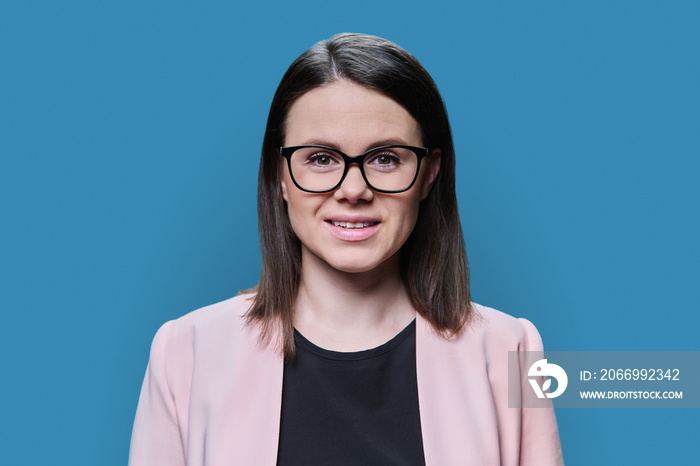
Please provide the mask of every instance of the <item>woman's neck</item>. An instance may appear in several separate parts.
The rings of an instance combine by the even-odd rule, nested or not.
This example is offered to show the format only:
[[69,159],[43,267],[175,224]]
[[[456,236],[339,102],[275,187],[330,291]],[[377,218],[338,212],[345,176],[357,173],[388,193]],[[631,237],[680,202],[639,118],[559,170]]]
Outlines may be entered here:
[[399,253],[373,270],[360,273],[347,273],[335,269],[319,258],[310,254],[302,254],[302,274],[294,317],[294,325],[305,337],[322,348],[338,351],[357,351],[371,348],[381,345],[397,334],[413,320],[416,314],[399,273]]

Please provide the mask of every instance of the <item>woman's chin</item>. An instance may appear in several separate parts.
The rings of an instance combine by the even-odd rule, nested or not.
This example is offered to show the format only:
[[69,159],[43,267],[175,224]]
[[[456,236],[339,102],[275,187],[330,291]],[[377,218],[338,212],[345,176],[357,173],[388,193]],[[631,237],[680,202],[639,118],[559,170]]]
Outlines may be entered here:
[[351,274],[356,274],[367,273],[372,271],[378,268],[378,264],[374,264],[370,265],[366,264],[340,264],[336,265],[330,264],[332,268],[340,272]]
[[356,274],[369,273],[374,271],[381,272],[384,276],[399,272],[399,251],[394,252],[386,248],[366,247],[356,247],[325,249],[309,249],[302,244],[302,268],[308,272],[319,270],[322,274],[324,269],[329,273],[338,272],[350,274]]
[[398,260],[394,260],[394,256],[378,258],[377,256],[372,254],[367,257],[361,254],[350,254],[346,257],[335,257],[325,261],[329,266],[337,271],[350,274],[359,274],[380,271],[384,274],[390,274],[394,268],[398,273]]

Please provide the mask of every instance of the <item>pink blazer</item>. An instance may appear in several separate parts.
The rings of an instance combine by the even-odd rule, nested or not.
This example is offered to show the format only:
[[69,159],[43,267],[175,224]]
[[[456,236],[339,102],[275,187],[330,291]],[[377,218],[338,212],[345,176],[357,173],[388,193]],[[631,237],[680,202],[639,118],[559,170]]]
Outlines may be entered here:
[[[240,296],[200,309],[163,325],[155,336],[137,410],[131,441],[129,466],[162,466],[276,465],[279,432],[283,370],[283,360],[274,349],[259,346],[255,329],[245,325],[241,317],[248,307],[247,297]],[[535,327],[527,320],[514,318],[491,308],[475,305],[482,321],[472,325],[458,338],[449,341],[439,337],[422,317],[417,316],[416,339],[418,395],[425,458],[427,466],[476,465],[563,465],[555,415],[551,408],[508,408],[508,351],[542,349],[541,339]]]

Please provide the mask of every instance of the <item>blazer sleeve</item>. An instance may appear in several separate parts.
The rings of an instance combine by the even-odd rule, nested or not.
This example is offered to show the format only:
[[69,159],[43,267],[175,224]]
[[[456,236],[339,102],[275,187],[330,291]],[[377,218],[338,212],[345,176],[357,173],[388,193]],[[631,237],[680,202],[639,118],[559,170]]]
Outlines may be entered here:
[[164,324],[157,332],[152,343],[149,360],[141,391],[133,428],[131,442],[128,466],[185,466],[185,454],[173,394],[169,386],[166,358],[166,348],[170,332],[175,322],[171,321]]
[[[554,409],[549,401],[550,406],[542,408],[521,408],[521,441],[520,466],[564,466],[563,457]],[[525,319],[518,319],[525,330],[525,338],[523,350],[542,352],[544,348],[539,333],[533,324]],[[532,387],[523,385],[522,390],[528,390]],[[527,368],[521,368],[521,373],[527,372]]]

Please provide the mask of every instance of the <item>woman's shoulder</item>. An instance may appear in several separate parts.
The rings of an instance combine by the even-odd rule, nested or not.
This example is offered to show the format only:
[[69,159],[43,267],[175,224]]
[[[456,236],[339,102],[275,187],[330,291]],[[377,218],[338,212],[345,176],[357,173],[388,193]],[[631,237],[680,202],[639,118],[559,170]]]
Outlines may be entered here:
[[466,326],[461,333],[455,340],[464,344],[479,344],[486,350],[508,348],[509,351],[537,351],[542,350],[542,343],[540,335],[534,324],[527,319],[516,317],[496,309],[475,303],[472,303],[474,313],[473,318]]
[[161,326],[154,339],[154,344],[160,342],[171,351],[178,351],[178,349],[192,348],[195,344],[208,346],[222,340],[233,341],[243,338],[254,338],[249,335],[252,331],[247,324],[244,316],[252,303],[253,294],[242,294],[232,298],[200,308],[173,320],[167,322]]
[[478,314],[483,320],[484,325],[480,329],[490,335],[496,336],[499,335],[511,339],[519,339],[537,337],[539,340],[539,334],[534,324],[527,319],[522,317],[515,317],[502,311],[475,303],[473,303]]
[[244,319],[244,315],[248,310],[252,304],[255,294],[240,294],[236,296],[214,304],[208,305],[188,313],[179,318],[174,320],[175,326],[186,328],[199,328],[204,329],[224,327],[234,324],[240,324]]

